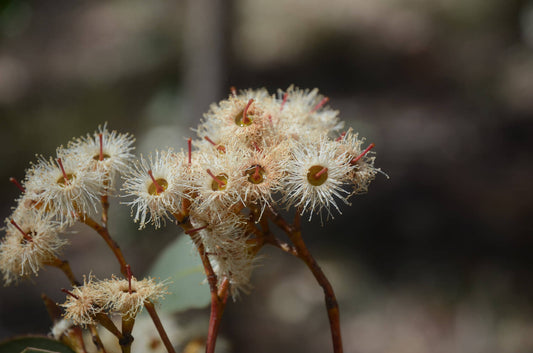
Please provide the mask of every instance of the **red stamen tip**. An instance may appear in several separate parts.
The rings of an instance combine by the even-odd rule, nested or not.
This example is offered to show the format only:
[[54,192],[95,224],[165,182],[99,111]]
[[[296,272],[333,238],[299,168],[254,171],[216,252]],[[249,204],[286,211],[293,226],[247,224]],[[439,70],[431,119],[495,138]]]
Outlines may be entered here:
[[156,188],[156,193],[159,194],[160,194],[165,191],[164,190],[157,182],[153,175],[152,170],[148,170],[148,173],[152,181]]
[[129,294],[132,294],[132,287],[131,282],[133,275],[131,270],[131,266],[128,264],[124,267],[126,267],[126,273],[128,281],[128,290]]
[[231,93],[235,98],[237,95],[237,91],[235,86],[231,86],[230,89]]
[[12,225],[16,227],[18,231],[22,234],[24,239],[27,241],[33,241],[32,237],[22,230],[22,228],[12,219],[11,218],[10,222]]
[[283,100],[280,107],[280,111],[282,111],[284,107],[284,105],[285,105],[288,98],[288,94],[290,93],[286,92],[285,92],[283,96]]
[[78,296],[74,294],[68,290],[64,288],[62,288],[61,291],[72,297],[77,300],[79,300],[79,296]]
[[250,119],[247,116],[248,110],[251,105],[254,101],[254,99],[250,99],[244,109],[243,113],[243,117],[242,121],[245,125],[246,124],[250,123]]
[[192,162],[192,140],[193,139],[189,138],[187,144],[188,142],[188,164],[190,165]]
[[184,232],[187,234],[192,234],[204,229],[208,227],[208,225],[206,225],[201,227],[193,229],[191,229]]
[[345,136],[347,132],[345,131],[343,132],[342,132],[340,136],[338,138],[337,137],[335,141],[337,141],[337,142],[343,139]]
[[23,193],[25,193],[25,189],[22,186],[14,177],[10,177],[9,180],[11,182]]
[[225,182],[217,178],[210,170],[211,169],[208,169],[206,170],[208,174],[212,177],[215,182],[217,182],[220,187],[224,187],[226,184]]
[[65,185],[68,185],[70,182],[68,178],[68,176],[64,169],[63,164],[61,158],[58,158],[57,161],[58,165],[59,165],[62,172],[65,183]]
[[328,97],[324,97],[311,111],[311,113],[315,112],[323,106],[329,101],[329,99]]
[[315,174],[315,179],[319,179],[321,175],[322,175],[328,171],[328,169],[329,168],[325,167],[324,168]]
[[375,144],[373,143],[371,143],[360,155],[354,158],[349,162],[352,164],[354,164],[359,160],[373,148],[375,147]]
[[103,134],[101,133],[99,133],[99,143],[100,147],[99,154],[99,161],[103,161],[104,157],[103,156]]

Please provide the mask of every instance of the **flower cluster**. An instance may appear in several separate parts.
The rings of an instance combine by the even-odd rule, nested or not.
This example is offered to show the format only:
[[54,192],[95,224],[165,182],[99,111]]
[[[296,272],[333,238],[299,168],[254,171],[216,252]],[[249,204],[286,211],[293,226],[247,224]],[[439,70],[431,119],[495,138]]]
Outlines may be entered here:
[[96,324],[99,313],[118,313],[119,315],[128,319],[133,319],[143,308],[145,301],[156,302],[161,299],[167,294],[165,281],[157,283],[153,278],[146,278],[142,280],[138,280],[132,276],[127,279],[114,278],[98,281],[91,276],[85,280],[83,285],[74,287],[72,291],[64,291],[68,294],[66,302],[61,305],[65,308],[65,313],[64,317],[79,325]]
[[22,193],[11,216],[6,219],[6,234],[0,246],[0,267],[6,284],[16,281],[21,277],[26,277],[31,274],[37,275],[40,268],[48,264],[53,264],[62,248],[68,241],[59,236],[66,228],[81,218],[97,212],[102,197],[113,191],[117,174],[124,171],[131,162],[134,139],[131,135],[108,131],[105,124],[92,135],[70,141],[67,147],[58,147],[55,158],[46,159],[42,156],[38,156],[37,162],[31,165],[22,183],[12,180],[18,186]]
[[184,208],[192,223],[198,230],[196,236],[202,239],[219,280],[224,276],[230,278],[234,294],[248,286],[254,255],[248,241],[251,234],[245,225],[248,219],[242,209],[259,212],[254,221],[259,222],[266,208],[275,206],[294,207],[302,214],[308,214],[310,221],[313,215],[332,217],[334,208],[340,213],[339,202],[347,204],[349,196],[365,191],[379,170],[373,167],[374,158],[369,152],[373,144],[363,150],[363,141],[351,129],[342,133],[342,122],[338,117],[338,112],[327,107],[328,99],[318,94],[318,90],[302,90],[292,86],[286,91],[271,96],[266,89],[233,91],[229,98],[211,106],[200,125],[195,130],[199,139],[189,141],[189,151],[164,151],[140,160],[125,177],[124,192],[135,197],[130,204],[141,229],[150,222],[157,228],[167,219],[172,219]]

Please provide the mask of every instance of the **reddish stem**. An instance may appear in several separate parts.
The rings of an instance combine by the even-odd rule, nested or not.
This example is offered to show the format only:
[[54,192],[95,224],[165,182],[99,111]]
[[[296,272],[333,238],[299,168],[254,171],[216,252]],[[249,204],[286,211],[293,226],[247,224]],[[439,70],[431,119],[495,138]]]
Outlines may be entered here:
[[131,268],[129,264],[128,264],[125,266],[126,270],[126,275],[128,282],[128,290],[129,294],[132,294],[132,287],[131,283],[132,277],[133,276],[132,273]]
[[328,97],[324,97],[311,111],[311,113],[313,113],[315,112],[323,106],[329,101],[329,99]]
[[208,227],[208,225],[206,225],[198,228],[186,230],[183,232],[189,235],[193,234]]
[[30,235],[23,231],[21,227],[12,219],[11,218],[10,223],[14,226],[15,226],[18,230],[23,236],[23,237],[26,241],[31,242],[33,241],[33,239]]
[[221,188],[225,186],[226,184],[225,182],[217,178],[210,170],[211,169],[206,169],[207,173],[212,177],[214,181],[218,183],[218,184]]
[[148,170],[148,173],[154,184],[156,188],[156,192],[158,195],[164,192],[164,190],[157,182],[153,175],[152,170]]
[[104,157],[103,156],[103,134],[101,133],[99,133],[99,143],[100,147],[99,152],[99,161],[103,161]]
[[248,124],[250,123],[250,119],[247,116],[248,110],[251,105],[254,101],[254,99],[250,99],[245,107],[243,111],[243,118],[242,120],[243,124]]
[[63,165],[61,158],[58,158],[57,161],[58,165],[59,165],[62,172],[65,183],[65,185],[67,185],[71,182],[69,182],[67,173],[66,173],[64,168]]
[[354,158],[350,161],[350,164],[355,164],[359,160],[373,148],[375,147],[375,144],[373,143],[371,143],[360,155]]
[[25,189],[22,186],[14,177],[10,177],[9,180],[11,182],[23,193],[25,193]]
[[324,168],[315,174],[315,179],[317,179],[322,175],[328,171],[328,169],[329,168],[325,167]]
[[345,131],[343,132],[342,132],[340,136],[338,138],[337,137],[335,141],[338,142],[342,140],[345,136],[347,132]]
[[191,165],[192,163],[192,139],[190,138],[189,137],[187,142],[188,144],[188,164]]
[[74,294],[70,291],[64,288],[61,288],[61,291],[72,297],[77,300],[79,300],[79,296],[78,296]]

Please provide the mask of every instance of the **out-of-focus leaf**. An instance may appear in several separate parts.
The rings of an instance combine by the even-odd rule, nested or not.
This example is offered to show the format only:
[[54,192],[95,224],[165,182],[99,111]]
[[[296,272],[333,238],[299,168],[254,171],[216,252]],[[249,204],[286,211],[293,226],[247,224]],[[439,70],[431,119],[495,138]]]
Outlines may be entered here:
[[70,348],[61,342],[42,336],[22,336],[6,340],[0,343],[0,353],[76,353]]
[[193,308],[200,308],[210,304],[210,294],[208,286],[202,282],[206,279],[201,260],[198,254],[192,251],[193,249],[188,237],[183,234],[166,248],[149,271],[149,276],[158,277],[163,280],[168,278],[172,282],[169,286],[168,290],[170,293],[161,303],[160,311],[171,313],[182,311]]

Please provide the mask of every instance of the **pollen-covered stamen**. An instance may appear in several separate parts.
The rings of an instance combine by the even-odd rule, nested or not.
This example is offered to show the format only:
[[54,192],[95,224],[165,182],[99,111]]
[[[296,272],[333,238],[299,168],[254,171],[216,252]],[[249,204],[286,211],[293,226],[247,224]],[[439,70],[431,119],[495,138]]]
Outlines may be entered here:
[[192,139],[190,138],[189,137],[187,142],[188,144],[188,163],[189,165],[192,164]]
[[64,288],[61,288],[61,291],[72,297],[77,300],[81,299],[76,295],[70,291]]
[[313,113],[315,112],[323,106],[329,101],[329,99],[328,97],[324,97],[311,111],[311,113]]
[[61,184],[65,186],[70,184],[70,180],[68,179],[72,178],[73,175],[71,174],[67,174],[65,171],[61,158],[58,158],[57,161],[63,175],[63,176],[58,179],[56,183]]
[[355,164],[366,154],[374,147],[375,147],[375,144],[373,143],[371,143],[360,155],[354,158],[350,161],[350,164],[354,165]]
[[23,193],[25,193],[25,189],[22,186],[14,177],[10,177],[9,180],[11,182]]
[[310,184],[314,186],[319,186],[325,183],[328,178],[328,168],[322,166],[316,165],[309,168],[308,171],[307,175],[307,179]]
[[197,228],[193,229],[191,229],[184,232],[189,235],[195,233],[199,231],[207,228],[209,226],[207,225]]
[[125,267],[126,267],[126,272],[128,283],[128,293],[131,294],[132,294],[132,288],[131,281],[133,276],[132,274],[131,267],[128,263]]
[[334,140],[337,142],[341,141],[345,136],[347,132],[345,131],[343,132],[342,132],[340,136]]
[[204,136],[204,139],[214,146],[220,153],[225,153],[226,151],[224,146],[219,144],[217,144],[207,136]]
[[27,242],[31,242],[33,241],[32,237],[19,226],[14,220],[10,220],[10,223],[17,228],[18,231],[23,235],[23,239]]
[[215,191],[223,190],[226,188],[227,184],[227,175],[222,173],[216,176],[209,170],[211,169],[206,169],[207,173],[212,177],[213,181],[211,185],[212,190]]
[[285,92],[283,96],[283,100],[280,107],[280,111],[282,111],[284,107],[284,106],[286,103],[288,98],[288,94],[290,93],[286,92]]
[[155,179],[153,175],[152,170],[148,170],[148,173],[152,181],[152,185],[151,183],[147,191],[152,195],[158,195],[164,192],[168,186],[168,183],[165,179],[161,178]]

